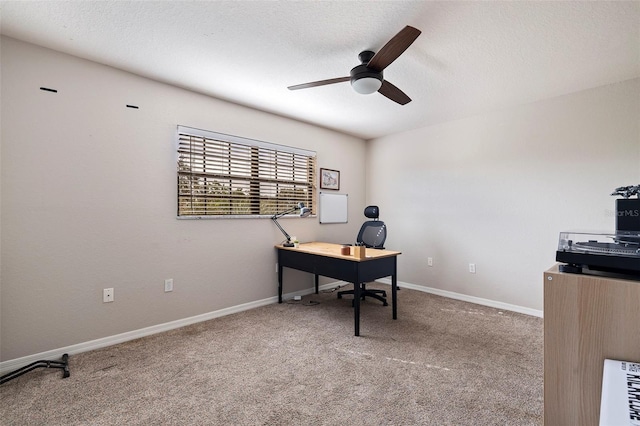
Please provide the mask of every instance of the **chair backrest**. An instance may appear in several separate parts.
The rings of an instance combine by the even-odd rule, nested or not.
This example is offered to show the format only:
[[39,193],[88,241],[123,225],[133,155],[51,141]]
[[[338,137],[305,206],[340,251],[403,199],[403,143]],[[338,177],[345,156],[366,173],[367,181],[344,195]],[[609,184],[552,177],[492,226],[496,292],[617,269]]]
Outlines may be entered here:
[[364,222],[358,234],[357,239],[357,243],[363,243],[366,247],[383,249],[387,234],[387,229],[385,223],[382,221],[378,220],[379,214],[379,210],[377,206],[367,206],[364,211],[364,215],[372,220]]

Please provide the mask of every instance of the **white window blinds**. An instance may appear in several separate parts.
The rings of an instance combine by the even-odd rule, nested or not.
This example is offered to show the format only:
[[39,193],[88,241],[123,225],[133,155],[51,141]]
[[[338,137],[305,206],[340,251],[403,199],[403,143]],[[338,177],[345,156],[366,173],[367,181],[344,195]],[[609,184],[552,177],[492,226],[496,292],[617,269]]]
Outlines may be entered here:
[[249,216],[270,215],[291,209],[301,201],[315,213],[316,190],[314,180],[316,165],[316,152],[197,129],[178,125],[178,217],[228,216]]

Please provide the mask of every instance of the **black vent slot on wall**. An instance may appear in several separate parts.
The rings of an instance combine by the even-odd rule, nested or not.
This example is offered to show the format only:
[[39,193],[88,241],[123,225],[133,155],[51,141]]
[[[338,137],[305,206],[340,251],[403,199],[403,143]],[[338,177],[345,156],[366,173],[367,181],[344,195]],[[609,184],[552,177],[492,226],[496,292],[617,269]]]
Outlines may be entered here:
[[55,89],[53,89],[44,87],[40,87],[40,90],[56,93],[59,92]]
[[131,105],[127,104],[126,107],[128,108],[139,109],[139,107],[134,105]]

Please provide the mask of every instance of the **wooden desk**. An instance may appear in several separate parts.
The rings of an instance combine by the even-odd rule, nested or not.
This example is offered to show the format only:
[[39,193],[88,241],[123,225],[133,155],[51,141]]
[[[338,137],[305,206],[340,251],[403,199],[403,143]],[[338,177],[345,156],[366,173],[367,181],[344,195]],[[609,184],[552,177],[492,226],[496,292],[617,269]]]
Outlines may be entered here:
[[318,276],[324,276],[354,283],[354,324],[355,336],[359,336],[360,302],[360,287],[359,283],[372,281],[379,278],[391,276],[392,280],[392,318],[397,320],[397,257],[402,252],[366,248],[366,258],[358,259],[350,255],[341,255],[341,245],[321,242],[302,243],[298,248],[275,245],[278,250],[278,302],[282,303],[283,268],[287,267],[315,274],[315,290],[318,294]]
[[568,425],[597,426],[599,421],[604,358],[640,363],[640,281],[582,274],[560,273],[557,265],[544,273],[544,425],[549,426],[564,426]]

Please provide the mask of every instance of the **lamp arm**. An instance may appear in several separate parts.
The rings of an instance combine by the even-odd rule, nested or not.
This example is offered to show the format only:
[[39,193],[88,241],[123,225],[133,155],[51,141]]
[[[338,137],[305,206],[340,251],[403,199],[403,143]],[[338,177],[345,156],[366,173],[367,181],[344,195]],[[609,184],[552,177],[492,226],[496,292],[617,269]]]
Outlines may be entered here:
[[277,219],[283,216],[294,212],[300,208],[298,207],[296,207],[281,213],[277,213],[272,216],[271,219],[275,221]]
[[291,238],[290,236],[282,227],[278,222],[277,219],[279,217],[278,215],[274,215],[271,219],[285,236],[287,240],[287,243],[289,243]]

